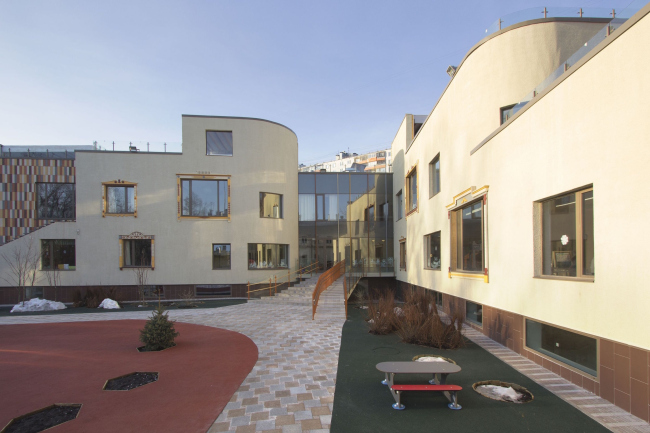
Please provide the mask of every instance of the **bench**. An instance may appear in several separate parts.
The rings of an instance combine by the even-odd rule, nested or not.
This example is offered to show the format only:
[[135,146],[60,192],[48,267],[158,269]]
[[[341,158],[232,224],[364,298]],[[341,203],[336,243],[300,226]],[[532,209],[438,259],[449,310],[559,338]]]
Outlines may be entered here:
[[402,391],[433,391],[448,392],[451,396],[451,401],[448,405],[449,408],[455,410],[459,410],[463,407],[457,403],[457,391],[461,391],[462,387],[455,385],[392,385],[390,389],[396,393],[396,403],[392,405],[393,409],[402,410],[406,407],[400,403],[400,398]]

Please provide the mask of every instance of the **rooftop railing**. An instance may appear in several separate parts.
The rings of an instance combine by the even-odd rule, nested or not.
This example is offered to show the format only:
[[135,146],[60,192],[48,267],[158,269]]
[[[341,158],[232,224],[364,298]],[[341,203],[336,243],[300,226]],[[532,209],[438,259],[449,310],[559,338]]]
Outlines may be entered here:
[[94,141],[93,144],[95,150],[102,151],[109,151],[123,152],[127,151],[134,152],[176,153],[182,153],[182,143],[178,142],[129,141],[123,140],[103,140],[101,141]]
[[620,18],[625,19],[629,18],[646,4],[648,0],[636,0],[624,9],[619,11],[613,9],[603,8],[599,8],[561,7],[535,7],[511,13],[499,18],[485,30],[485,37],[500,30],[518,23],[536,19],[549,18]]

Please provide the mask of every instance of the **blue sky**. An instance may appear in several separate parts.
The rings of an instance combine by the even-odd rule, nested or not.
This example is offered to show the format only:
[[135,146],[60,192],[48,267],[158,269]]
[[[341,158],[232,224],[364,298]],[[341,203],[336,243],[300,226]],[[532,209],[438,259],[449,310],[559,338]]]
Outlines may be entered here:
[[[297,132],[300,148],[299,161],[307,164],[330,159],[339,150],[360,152],[388,148],[405,113],[428,114],[448,82],[447,65],[457,65],[467,51],[485,35],[485,29],[499,17],[542,4],[539,0],[442,2],[426,1],[184,1],[25,1],[1,0],[0,5],[0,144],[12,146],[104,144],[118,142],[181,143],[181,114],[257,117],[282,123]],[[626,9],[631,0],[566,1],[561,6]]]

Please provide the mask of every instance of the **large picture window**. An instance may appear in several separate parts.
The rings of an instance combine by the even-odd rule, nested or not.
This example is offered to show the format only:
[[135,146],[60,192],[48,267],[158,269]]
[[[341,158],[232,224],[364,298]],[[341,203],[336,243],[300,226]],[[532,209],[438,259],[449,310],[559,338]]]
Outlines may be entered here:
[[406,178],[406,214],[413,212],[418,209],[418,190],[417,192],[418,178],[417,167],[413,167],[409,173]]
[[483,272],[483,253],[484,249],[483,234],[483,200],[481,199],[451,213],[452,248],[452,270],[471,272]]
[[466,300],[466,320],[472,323],[482,326],[482,305],[472,302]]
[[181,217],[228,217],[228,199],[229,189],[227,180],[205,179],[181,179],[181,202],[182,206],[181,213]]
[[210,155],[233,156],[233,136],[232,131],[206,131],[206,154]]
[[75,239],[70,240],[66,239],[59,240],[43,239],[41,242],[41,264],[42,270],[52,270],[56,269],[61,270],[75,270],[76,268]]
[[439,193],[441,189],[440,186],[440,156],[439,154],[429,163],[429,196],[430,198]]
[[212,244],[212,257],[213,255],[212,264],[212,269],[231,269],[231,244]]
[[279,219],[283,218],[283,196],[279,194],[260,192],[260,218],[270,218]]
[[441,268],[441,251],[440,245],[441,233],[442,232],[438,231],[424,236],[424,247],[425,268],[429,269],[440,270]]
[[593,188],[567,194],[541,202],[542,218],[542,271],[543,275],[593,278],[595,274],[594,253],[594,237]]
[[75,219],[75,184],[71,183],[36,183],[37,197],[37,215],[39,219]]
[[269,269],[288,268],[289,264],[289,245],[283,244],[248,244],[248,251],[249,269]]

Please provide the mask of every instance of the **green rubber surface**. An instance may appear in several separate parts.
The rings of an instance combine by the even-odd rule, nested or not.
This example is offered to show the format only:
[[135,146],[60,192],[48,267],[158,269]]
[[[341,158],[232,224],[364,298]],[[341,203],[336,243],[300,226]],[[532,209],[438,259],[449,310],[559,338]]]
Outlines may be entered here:
[[[409,432],[451,431],[458,432],[605,432],[609,430],[475,344],[469,341],[466,348],[455,350],[441,350],[402,343],[397,335],[378,336],[370,334],[364,321],[365,311],[350,308],[348,320],[343,329],[337,376],[331,429],[331,433],[343,433],[388,432],[392,433]],[[410,361],[414,356],[424,354],[440,355],[452,359],[462,368],[461,372],[449,375],[446,383],[462,386],[463,390],[458,393],[458,401],[463,410],[454,411],[446,407],[448,402],[442,392],[404,392],[400,401],[407,409],[400,411],[392,409],[393,399],[387,386],[380,384],[385,375],[375,368],[376,364],[387,361]],[[472,384],[483,380],[499,380],[520,385],[528,389],[535,397],[530,403],[518,404],[491,400],[476,393],[472,388]],[[404,374],[395,376],[395,384],[426,384],[431,376]]]

